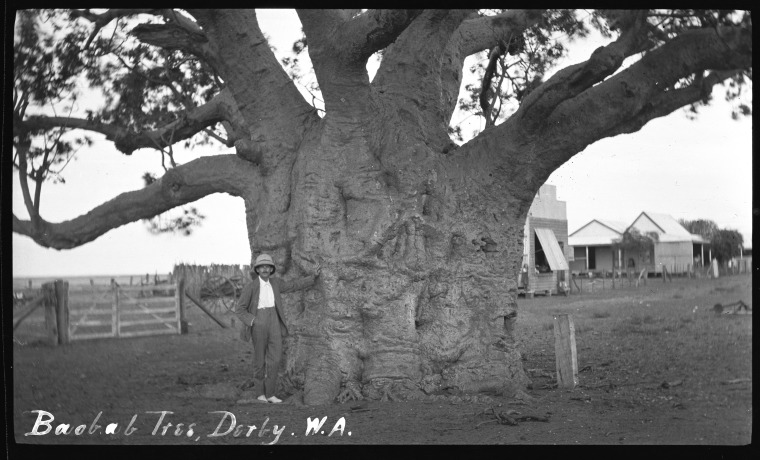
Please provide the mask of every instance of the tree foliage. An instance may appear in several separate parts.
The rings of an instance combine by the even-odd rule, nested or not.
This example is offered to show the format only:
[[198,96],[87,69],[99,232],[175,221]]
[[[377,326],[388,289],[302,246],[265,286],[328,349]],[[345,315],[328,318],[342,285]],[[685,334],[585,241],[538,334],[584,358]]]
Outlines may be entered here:
[[710,241],[713,237],[713,236],[719,229],[718,225],[714,221],[706,219],[699,219],[693,220],[679,219],[679,223],[688,231],[693,234],[701,235],[705,240]]
[[[127,156],[140,147],[159,150],[164,171],[178,166],[173,147],[217,143],[230,147],[246,150],[247,140],[234,107],[227,106],[225,113],[202,114],[202,120],[194,119],[229,85],[219,73],[219,49],[215,49],[192,14],[181,10],[144,9],[140,10],[18,10],[14,44],[14,165],[36,184],[35,198],[28,201],[32,222],[41,222],[36,213],[42,182],[48,180],[65,181],[62,171],[80,147],[91,144],[92,133],[104,134]],[[456,96],[456,108],[482,119],[486,128],[502,123],[513,115],[536,88],[555,88],[544,80],[557,61],[566,55],[566,41],[587,36],[594,28],[604,37],[616,39],[606,56],[604,47],[597,50],[587,66],[587,77],[581,73],[574,85],[587,85],[583,78],[603,79],[621,67],[623,57],[636,60],[698,30],[740,28],[752,31],[750,11],[682,9],[666,10],[604,10],[584,11],[552,9],[536,12],[515,13],[507,10],[484,10],[459,19],[463,32],[468,24],[485,20],[485,47],[466,48],[466,53],[480,56],[468,70],[479,83],[467,83],[462,94]],[[693,71],[664,83],[674,94],[697,90],[699,97],[689,96],[661,113],[654,103],[641,120],[615,128],[608,135],[636,130],[652,117],[661,116],[679,106],[697,107],[709,102],[712,85],[726,80],[726,99],[737,101],[732,116],[751,115],[744,90],[751,78],[751,65],[737,62],[735,67],[722,65],[720,71]],[[298,58],[309,46],[306,34],[292,46],[293,56],[283,58],[281,64],[296,83],[304,79]],[[448,117],[447,134],[460,144],[470,137],[458,123],[464,117]],[[309,78],[303,88],[310,93],[312,106],[324,107],[322,89],[316,78]],[[83,109],[79,101],[84,92],[102,94],[104,104]],[[376,13],[356,11],[345,17],[360,22]],[[391,40],[376,49],[375,56],[382,62]],[[380,13],[377,18],[393,18],[395,13]],[[612,63],[609,69],[593,69],[592,65],[604,67]]]
[[711,239],[711,244],[712,254],[715,259],[716,257],[721,264],[735,257],[739,256],[743,247],[743,236],[737,230],[727,229],[720,229],[715,232]]
[[619,239],[613,241],[612,247],[614,251],[620,250],[640,253],[645,253],[652,250],[655,242],[659,241],[659,235],[655,232],[647,232],[643,234],[639,232],[636,228],[631,228],[626,230]]

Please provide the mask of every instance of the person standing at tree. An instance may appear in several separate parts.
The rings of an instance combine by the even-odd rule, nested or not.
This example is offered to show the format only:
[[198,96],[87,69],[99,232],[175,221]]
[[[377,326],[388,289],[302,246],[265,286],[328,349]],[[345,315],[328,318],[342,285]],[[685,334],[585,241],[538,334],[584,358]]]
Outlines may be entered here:
[[250,274],[253,280],[244,287],[236,304],[234,312],[242,322],[241,336],[246,342],[252,339],[254,350],[254,390],[261,395],[256,398],[262,402],[280,403],[283,401],[275,395],[277,388],[277,379],[282,356],[282,339],[288,332],[281,293],[304,289],[314,285],[316,276],[312,275],[292,281],[285,281],[270,277],[276,272],[276,267],[270,255],[261,253],[256,259]]

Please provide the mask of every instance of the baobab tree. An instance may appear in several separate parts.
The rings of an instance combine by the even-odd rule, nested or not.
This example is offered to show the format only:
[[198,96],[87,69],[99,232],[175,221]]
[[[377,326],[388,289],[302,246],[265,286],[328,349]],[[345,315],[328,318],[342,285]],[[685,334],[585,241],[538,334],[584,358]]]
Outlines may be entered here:
[[[145,10],[21,11],[17,13],[14,72],[13,155],[30,220],[13,217],[13,230],[48,248],[67,249],[83,245],[124,224],[150,218],[213,193],[224,193],[244,199],[251,258],[263,252],[273,254],[280,275],[290,279],[322,269],[314,287],[290,299],[287,321],[291,324],[282,379],[287,391],[302,390],[307,405],[354,398],[412,398],[437,389],[452,388],[467,392],[506,391],[521,388],[527,381],[512,332],[516,314],[516,279],[522,255],[523,224],[535,193],[553,171],[592,142],[637,131],[649,121],[708,100],[715,85],[725,83],[729,94],[736,95],[751,76],[752,33],[750,12],[694,10],[594,11],[584,24],[572,10],[514,10],[485,13],[469,10],[298,10],[304,36],[297,50],[308,51],[323,107],[315,107],[276,58],[252,10]],[[56,171],[89,135],[102,135],[127,156],[139,149],[158,149],[165,160],[165,175],[146,178],[146,187],[120,195],[64,222],[47,222],[39,213],[41,183],[58,178]],[[564,51],[551,34],[580,35],[597,26],[608,40],[583,61],[544,77]],[[449,123],[458,106],[474,109],[486,120],[486,129],[460,146],[451,139],[459,133]],[[179,164],[171,147],[188,142],[221,142],[226,152]],[[78,114],[66,109],[48,110],[57,104],[72,107],[72,97],[81,86],[103,93],[103,107]],[[487,52],[481,85],[468,85],[460,98],[465,57]],[[368,76],[367,61],[381,59],[373,79]]]

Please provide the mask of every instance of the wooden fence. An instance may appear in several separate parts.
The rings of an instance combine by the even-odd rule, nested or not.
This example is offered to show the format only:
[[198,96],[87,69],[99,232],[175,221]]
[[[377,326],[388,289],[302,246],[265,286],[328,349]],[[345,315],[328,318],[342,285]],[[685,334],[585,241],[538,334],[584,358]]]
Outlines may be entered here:
[[68,281],[59,280],[43,285],[40,296],[27,308],[17,314],[18,318],[14,321],[14,334],[26,317],[31,317],[37,306],[44,306],[44,318],[37,318],[38,326],[30,325],[27,329],[34,331],[32,338],[40,339],[53,345],[68,343],[72,341],[102,338],[132,337],[165,334],[179,334],[187,331],[182,293],[183,281],[171,284],[136,286],[123,286],[113,283],[109,286],[98,285],[80,286],[70,289]]
[[182,322],[183,316],[180,282],[173,284],[134,286],[120,286],[114,283],[110,286],[91,286],[69,291],[68,308],[68,336],[71,341],[99,338],[120,337],[130,337],[165,334],[180,334],[182,330]]

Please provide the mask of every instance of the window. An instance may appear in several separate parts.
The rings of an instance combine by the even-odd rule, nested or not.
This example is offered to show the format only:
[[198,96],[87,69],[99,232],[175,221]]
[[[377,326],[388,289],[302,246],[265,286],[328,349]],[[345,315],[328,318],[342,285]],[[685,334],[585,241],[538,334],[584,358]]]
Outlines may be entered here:
[[535,269],[540,273],[547,273],[552,272],[547,258],[538,236],[534,234],[535,261]]

